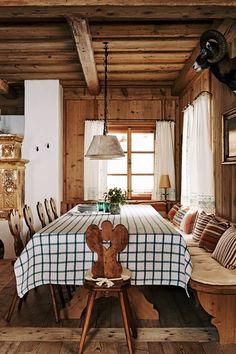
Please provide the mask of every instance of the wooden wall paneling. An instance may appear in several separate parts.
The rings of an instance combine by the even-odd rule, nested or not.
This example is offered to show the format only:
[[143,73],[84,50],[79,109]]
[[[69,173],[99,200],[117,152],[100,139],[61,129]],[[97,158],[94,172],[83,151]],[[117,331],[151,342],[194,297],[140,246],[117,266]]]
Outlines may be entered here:
[[[84,153],[83,149],[84,121],[87,118],[102,119],[104,115],[104,106],[103,95],[93,96],[88,95],[86,90],[81,88],[67,87],[64,91],[65,110],[64,127],[64,156],[64,200],[74,200],[83,199],[83,157]],[[155,125],[155,120],[163,118],[163,112],[166,112],[168,119],[176,120],[178,113],[178,98],[169,96],[169,91],[152,89],[148,88],[137,88],[137,93],[134,87],[124,89],[120,88],[109,88],[108,113],[108,126],[111,122],[113,129],[116,124],[132,124],[132,122],[139,122],[145,125]],[[180,153],[179,132],[179,128],[177,128],[176,141],[176,168],[178,191],[179,189],[179,157]]]
[[233,165],[231,166],[232,170],[232,177],[231,181],[232,185],[231,187],[232,191],[231,208],[231,219],[235,221],[236,221],[236,165]]
[[83,199],[83,178],[84,140],[84,123],[85,119],[90,119],[95,118],[94,115],[95,110],[94,100],[89,101],[85,100],[67,100],[65,103],[66,107],[65,112],[65,117],[64,122],[66,135],[64,136],[65,142],[65,152],[64,175],[64,191],[63,195],[65,200]]
[[222,164],[222,114],[227,111],[236,106],[236,95],[225,85],[221,83],[212,75],[211,77],[212,99],[212,104],[214,108],[213,120],[214,128],[214,138],[215,146],[214,144],[215,152],[214,156],[215,174],[215,182],[216,204],[216,212],[218,215],[231,220],[234,222],[236,221],[235,202],[236,195],[235,180],[235,172],[236,164]]

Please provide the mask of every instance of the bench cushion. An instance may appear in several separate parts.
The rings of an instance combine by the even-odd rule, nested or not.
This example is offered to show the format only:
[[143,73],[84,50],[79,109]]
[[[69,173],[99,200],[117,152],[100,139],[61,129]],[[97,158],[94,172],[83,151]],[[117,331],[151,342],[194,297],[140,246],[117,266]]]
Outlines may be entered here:
[[227,230],[225,231],[218,243],[212,255],[212,257],[225,267],[231,269],[235,269],[236,267],[236,229],[233,225]]
[[188,246],[191,257],[193,268],[191,279],[198,282],[211,285],[236,285],[236,269],[230,270],[225,268],[216,261],[211,256],[208,252],[201,248],[197,247]]
[[212,219],[214,220],[210,220],[203,231],[199,241],[199,247],[203,247],[205,250],[209,252],[213,252],[217,244],[217,243],[222,235],[227,229],[229,227],[229,223],[217,221],[218,220]]

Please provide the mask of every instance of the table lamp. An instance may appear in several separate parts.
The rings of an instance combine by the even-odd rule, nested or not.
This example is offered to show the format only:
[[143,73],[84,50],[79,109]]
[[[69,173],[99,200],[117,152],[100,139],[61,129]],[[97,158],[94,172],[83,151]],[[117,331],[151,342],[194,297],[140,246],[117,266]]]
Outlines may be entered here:
[[167,194],[168,196],[167,188],[170,188],[171,186],[170,182],[169,175],[161,175],[160,177],[159,186],[160,188],[164,188],[164,194],[163,192],[164,198],[164,200],[167,200]]

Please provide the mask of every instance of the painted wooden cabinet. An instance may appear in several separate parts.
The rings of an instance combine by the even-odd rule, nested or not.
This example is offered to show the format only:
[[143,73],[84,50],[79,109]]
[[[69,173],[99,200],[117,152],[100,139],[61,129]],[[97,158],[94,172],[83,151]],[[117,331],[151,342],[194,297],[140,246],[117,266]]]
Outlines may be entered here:
[[21,149],[23,137],[17,135],[7,134],[0,134],[0,219],[6,219],[9,212],[12,208],[18,209],[21,213],[24,205],[25,175],[25,166],[28,160],[21,159]]

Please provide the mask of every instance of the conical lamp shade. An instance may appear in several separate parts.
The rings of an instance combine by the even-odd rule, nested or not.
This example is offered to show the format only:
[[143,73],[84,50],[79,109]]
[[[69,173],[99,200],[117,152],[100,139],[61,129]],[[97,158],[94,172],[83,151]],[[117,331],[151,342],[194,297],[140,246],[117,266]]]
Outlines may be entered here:
[[116,136],[112,135],[95,135],[85,155],[85,157],[89,157],[91,159],[102,160],[106,160],[120,158],[125,156],[125,155],[118,140]]

